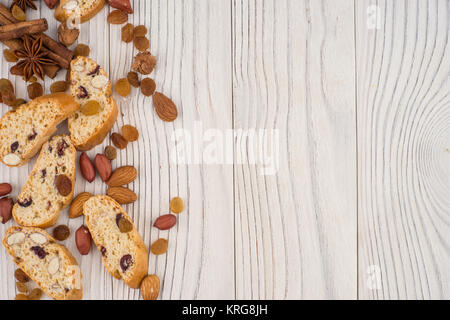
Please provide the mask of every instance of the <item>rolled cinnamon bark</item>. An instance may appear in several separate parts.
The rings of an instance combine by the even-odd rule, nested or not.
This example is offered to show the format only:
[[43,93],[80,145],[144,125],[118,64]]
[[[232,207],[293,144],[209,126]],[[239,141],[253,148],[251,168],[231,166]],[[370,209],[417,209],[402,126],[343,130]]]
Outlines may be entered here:
[[20,38],[25,35],[30,35],[43,32],[48,29],[47,19],[39,19],[37,20],[33,20],[0,26],[0,40],[10,40]]

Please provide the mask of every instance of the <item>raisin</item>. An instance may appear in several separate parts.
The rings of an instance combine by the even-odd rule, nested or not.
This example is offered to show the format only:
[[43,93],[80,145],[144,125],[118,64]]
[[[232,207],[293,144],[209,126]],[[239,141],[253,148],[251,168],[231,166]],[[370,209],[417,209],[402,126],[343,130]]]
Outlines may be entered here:
[[98,75],[100,69],[100,65],[97,65],[95,69],[94,67],[94,70],[88,73],[89,76],[93,76]]
[[125,218],[123,217],[122,217],[118,220],[117,224],[121,233],[127,233],[133,230],[133,224]]
[[90,47],[84,44],[78,44],[74,50],[74,57],[85,56],[85,57],[89,56],[90,52]]
[[16,108],[26,103],[26,100],[21,98],[18,98],[14,101],[13,106]]
[[11,9],[11,14],[12,12],[13,17],[19,21],[25,21],[26,19],[26,15],[24,11],[17,5],[14,4]]
[[134,58],[132,65],[132,70],[142,74],[147,75],[151,73],[154,69],[157,63],[156,57],[151,55],[150,52],[146,51],[148,52],[142,52],[136,55]]
[[19,205],[19,206],[23,207],[27,207],[31,206],[32,202],[33,202],[32,199],[33,198],[28,198],[30,199],[26,199],[23,201],[18,200],[17,202]]
[[128,96],[129,95],[131,91],[131,87],[130,84],[126,78],[122,78],[117,81],[115,87],[115,91],[120,95],[124,97]]
[[65,225],[59,225],[53,230],[53,234],[54,238],[60,241],[63,241],[67,239],[70,235],[70,229]]
[[44,259],[45,258],[47,254],[43,248],[39,246],[34,246],[29,249],[34,252],[40,259]]
[[17,281],[16,286],[19,292],[23,293],[27,293],[28,292],[28,288],[26,284],[22,282],[18,282]]
[[121,34],[121,38],[123,42],[128,43],[132,41],[133,39],[134,28],[132,24],[129,23],[122,27]]
[[101,246],[101,251],[100,249],[102,256],[106,257],[106,255],[107,251],[105,247]]
[[150,96],[153,95],[156,89],[156,84],[153,79],[149,78],[148,78],[141,80],[141,90],[142,94],[146,96]]
[[10,147],[11,148],[11,152],[13,152],[13,153],[17,150],[19,146],[19,142],[17,141],[13,143],[12,143]]
[[7,62],[13,62],[13,63],[18,61],[18,58],[13,51],[9,49],[6,49],[2,52],[4,53],[4,57]]
[[145,37],[148,31],[146,27],[143,25],[139,25],[134,28],[134,36],[137,37]]
[[35,139],[37,135],[37,133],[33,127],[33,133],[29,135],[28,134],[28,138],[27,136],[28,141],[31,141]]
[[55,179],[55,184],[57,189],[61,196],[62,195],[64,197],[68,196],[72,191],[72,181],[65,175],[57,175]]
[[17,294],[15,298],[15,300],[29,300],[27,295],[26,295],[22,293],[21,294]]
[[98,102],[94,100],[90,100],[81,107],[81,111],[84,115],[89,116],[95,115],[99,113],[101,108],[99,103]]
[[54,82],[50,87],[50,89],[51,93],[64,92],[66,91],[68,86],[66,81],[56,81],[58,82]]
[[81,86],[79,88],[79,92],[77,96],[81,99],[88,98],[89,96],[88,92],[85,87]]
[[47,174],[47,170],[46,169],[42,169],[41,173],[42,175],[41,174],[42,179],[46,179],[45,178]]
[[22,270],[17,268],[14,274],[14,275],[17,280],[18,281],[22,283],[26,283],[26,282],[30,281],[30,279],[26,273]]
[[150,248],[152,253],[156,255],[160,255],[166,253],[168,248],[168,241],[165,239],[159,239],[153,243]]
[[133,263],[132,256],[128,254],[122,257],[120,261],[120,265],[123,272],[126,272],[129,268],[129,267],[133,265]]
[[117,155],[117,151],[114,147],[110,146],[107,146],[105,149],[104,155],[105,155],[107,159],[111,161],[112,160],[116,159]]
[[111,136],[111,139],[114,145],[119,149],[125,149],[128,143],[128,141],[124,139],[125,138],[121,135],[117,133],[113,133]]
[[128,16],[125,12],[118,10],[114,10],[108,15],[107,20],[107,22],[110,24],[122,24],[128,21]]
[[184,206],[182,198],[176,197],[170,201],[170,208],[172,212],[178,214],[182,212],[184,210]]
[[136,48],[137,49],[142,52],[148,50],[150,46],[150,44],[149,40],[145,37],[136,37],[134,40],[134,44]]
[[140,82],[138,76],[139,75],[135,72],[132,71],[128,73],[127,77],[128,81],[132,86],[137,88],[138,87],[140,86]]
[[43,95],[44,90],[41,84],[37,82],[34,82],[27,87],[28,95],[30,99],[34,99]]
[[28,296],[28,299],[31,300],[40,300],[43,294],[43,292],[40,288],[36,288],[32,290]]
[[122,135],[128,142],[132,142],[137,141],[139,137],[139,133],[137,129],[134,127],[130,125],[124,125],[122,128]]
[[13,91],[14,93],[14,88],[10,80],[8,79],[3,78],[1,79],[0,80],[0,90],[4,90],[4,89]]

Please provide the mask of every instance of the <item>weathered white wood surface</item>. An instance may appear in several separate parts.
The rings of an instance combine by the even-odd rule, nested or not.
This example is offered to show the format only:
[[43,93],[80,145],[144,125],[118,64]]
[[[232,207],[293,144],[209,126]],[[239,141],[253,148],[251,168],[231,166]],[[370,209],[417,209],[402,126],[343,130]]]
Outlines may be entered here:
[[[125,208],[134,219],[147,244],[161,237],[169,239],[169,250],[166,256],[150,256],[150,273],[156,273],[162,280],[161,299],[347,299],[450,298],[450,274],[448,204],[450,166],[449,95],[448,0],[383,1],[367,0],[133,0],[135,13],[128,22],[145,25],[150,29],[151,50],[158,58],[158,67],[152,75],[161,91],[172,97],[179,107],[180,116],[174,124],[162,123],[153,111],[152,101],[135,90],[128,100],[116,96],[120,110],[115,132],[124,124],[136,125],[141,134],[141,138],[119,154],[114,167],[133,163],[139,170],[139,178],[130,186],[139,194],[139,201]],[[247,158],[260,152],[260,140],[234,140],[234,147],[224,155],[235,159],[218,163],[184,164],[173,160],[175,130],[185,129],[192,134],[200,127],[217,130],[208,134],[210,139],[232,128],[241,133],[264,129],[270,143],[274,129],[279,145],[276,175],[264,171],[264,166]],[[133,45],[120,42],[120,27],[105,24],[110,8],[106,8],[82,27],[79,42],[90,44],[92,57],[105,67],[113,81],[126,76],[135,52]],[[64,242],[74,254],[82,268],[85,299],[140,299],[139,291],[129,289],[106,272],[96,249],[88,256],[79,256],[72,236]],[[179,216],[179,224],[169,232],[160,232],[150,226],[158,215],[168,213],[169,199],[177,194],[185,199],[187,210]],[[0,249],[0,299],[12,299],[16,293],[13,275],[15,267],[4,251]],[[0,165],[0,181],[12,181],[15,197],[34,165],[33,161],[22,168],[10,169]],[[0,58],[0,76],[12,78],[19,96],[27,97],[24,82],[8,74],[10,65]],[[89,185],[78,175],[76,193],[86,190],[98,194],[105,193],[105,185],[98,180]],[[41,0],[39,12],[28,11],[31,17],[47,17],[53,36],[58,24]],[[65,210],[58,223],[68,223],[73,232],[83,223],[82,218],[70,221]],[[108,140],[88,153],[92,157],[102,151]],[[12,222],[0,227],[1,237]],[[46,92],[53,81],[45,80]],[[372,15],[378,7],[379,21]],[[0,105],[1,115],[9,109]]]

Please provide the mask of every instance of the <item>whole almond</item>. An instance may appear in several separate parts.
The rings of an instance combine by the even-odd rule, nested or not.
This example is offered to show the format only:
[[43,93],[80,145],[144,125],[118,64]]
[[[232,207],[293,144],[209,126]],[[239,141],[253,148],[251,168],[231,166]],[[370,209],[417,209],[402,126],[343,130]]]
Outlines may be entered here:
[[76,243],[77,248],[81,255],[86,255],[89,253],[91,246],[91,236],[89,231],[87,227],[83,225],[76,231],[75,237]]
[[101,154],[97,154],[94,160],[95,166],[103,182],[105,182],[111,177],[112,169],[111,163],[110,161],[105,155]]
[[0,186],[0,197],[3,196],[7,195],[8,194],[12,191],[12,188],[10,184],[8,183],[1,183]]
[[160,290],[160,279],[155,275],[148,275],[148,276],[144,278],[141,284],[140,288],[142,296],[144,300],[155,300],[158,298]]
[[12,216],[12,209],[14,205],[14,201],[10,197],[6,197],[1,199],[0,200],[0,217],[2,224],[4,224],[10,220]]
[[168,230],[170,229],[176,224],[177,220],[176,216],[175,216],[171,214],[165,214],[167,215],[163,215],[156,219],[155,224],[154,222],[154,227],[158,228],[160,230]]
[[124,166],[115,170],[112,174],[110,178],[106,183],[109,187],[117,187],[121,186],[126,185],[134,181],[137,177],[137,170],[135,167],[131,166]]
[[138,199],[136,193],[129,189],[124,187],[112,187],[107,190],[106,194],[115,200],[120,204],[129,204],[134,202]]
[[80,170],[83,177],[90,183],[94,182],[95,176],[95,170],[91,160],[85,152],[83,152],[80,157],[79,160]]
[[177,108],[173,101],[163,94],[158,92],[155,92],[153,96],[154,107],[156,112],[160,118],[162,120],[168,122],[172,122],[177,118],[178,114]]
[[69,218],[73,219],[79,217],[83,214],[83,206],[86,201],[91,197],[92,197],[92,194],[88,192],[83,192],[85,193],[81,193],[73,200],[71,205],[69,209]]

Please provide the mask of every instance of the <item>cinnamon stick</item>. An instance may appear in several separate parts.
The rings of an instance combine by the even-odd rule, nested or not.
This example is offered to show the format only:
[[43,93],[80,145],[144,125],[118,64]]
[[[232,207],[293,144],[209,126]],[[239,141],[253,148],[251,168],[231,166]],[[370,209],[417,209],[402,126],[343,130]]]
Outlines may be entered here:
[[0,26],[0,40],[9,40],[17,38],[20,38],[25,35],[29,35],[33,34],[40,33],[48,29],[47,19],[39,19],[37,20],[33,20]]

